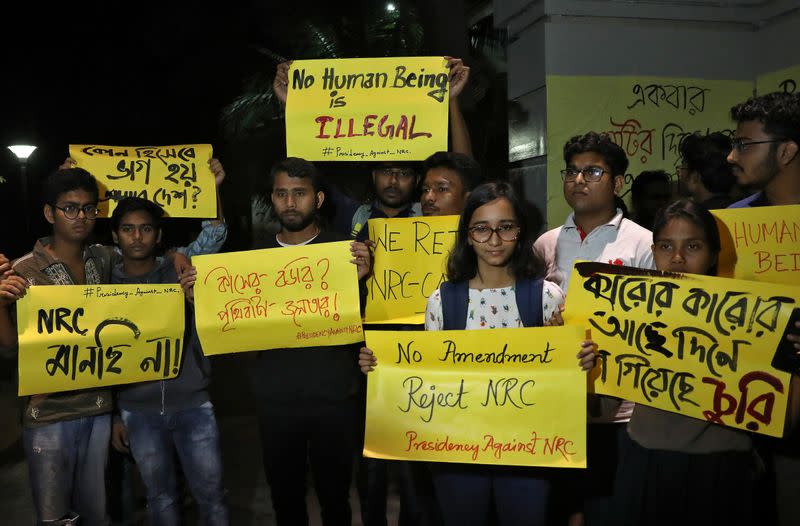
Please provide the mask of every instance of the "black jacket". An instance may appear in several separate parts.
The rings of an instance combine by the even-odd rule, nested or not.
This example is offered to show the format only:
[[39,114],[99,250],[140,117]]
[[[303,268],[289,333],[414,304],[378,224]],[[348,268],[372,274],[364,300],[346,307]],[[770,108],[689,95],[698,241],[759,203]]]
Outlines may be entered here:
[[[348,345],[266,350],[257,352],[250,369],[253,391],[259,402],[311,402],[340,401],[356,396],[362,378],[357,362],[359,344]],[[347,236],[332,231],[323,231],[308,244],[314,244],[350,240]],[[273,236],[264,245],[256,248],[274,248],[281,247]],[[363,304],[364,288],[360,287]]]
[[[131,411],[165,414],[198,407],[209,400],[207,389],[210,377],[210,362],[204,355],[195,329],[194,318],[191,305],[187,303],[185,319],[186,323],[183,341],[183,348],[181,369],[177,377],[173,379],[137,383],[119,386],[116,391],[118,408]],[[179,282],[172,262],[164,258],[155,269],[146,275],[132,277],[125,274],[120,263],[113,267],[111,280],[112,284],[173,284]]]

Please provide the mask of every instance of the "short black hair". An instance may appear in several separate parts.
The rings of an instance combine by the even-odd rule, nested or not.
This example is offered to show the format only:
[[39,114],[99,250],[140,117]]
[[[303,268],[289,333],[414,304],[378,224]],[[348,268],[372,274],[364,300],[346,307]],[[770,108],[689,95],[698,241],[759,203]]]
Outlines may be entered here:
[[652,170],[650,171],[644,171],[635,177],[631,185],[631,198],[633,202],[638,202],[640,198],[644,195],[647,186],[652,183],[659,182],[665,183],[670,186],[671,182],[670,177],[665,170]]
[[276,176],[280,173],[287,173],[288,176],[294,178],[309,178],[315,193],[323,190],[323,185],[321,177],[315,165],[307,160],[296,157],[289,157],[276,163],[272,168],[269,177],[269,190],[272,191],[275,181]]
[[702,135],[695,133],[685,136],[681,141],[679,147],[680,156],[688,171],[698,173],[703,185],[711,192],[717,194],[728,194],[736,182],[732,165],[726,161],[732,147],[731,139],[721,132],[714,132],[707,135]]
[[54,207],[62,194],[77,190],[83,190],[92,195],[95,203],[99,201],[99,190],[96,179],[87,171],[81,168],[69,168],[55,171],[44,180],[43,185],[42,192],[44,203]]
[[482,178],[480,165],[472,158],[464,154],[444,151],[440,151],[433,154],[426,159],[423,164],[423,174],[425,174],[430,170],[438,168],[444,168],[453,171],[459,175],[465,192],[470,192],[479,184]]
[[750,121],[757,121],[763,124],[765,132],[775,138],[791,140],[800,146],[800,93],[773,92],[760,96],[750,98],[746,101],[731,107],[731,118],[738,123]]
[[563,149],[564,162],[568,165],[573,156],[584,153],[590,152],[595,153],[601,156],[612,171],[612,176],[624,176],[630,163],[624,150],[612,140],[608,134],[591,131],[583,135],[574,136],[568,140]]
[[369,162],[370,167],[372,171],[378,170],[382,168],[401,169],[407,169],[414,172],[415,176],[419,177],[423,163],[419,161],[408,161],[386,160],[381,161]]
[[142,211],[146,212],[151,217],[152,223],[155,229],[160,229],[164,212],[162,208],[154,202],[138,197],[125,197],[118,202],[111,216],[112,231],[117,232],[125,215],[133,212]]

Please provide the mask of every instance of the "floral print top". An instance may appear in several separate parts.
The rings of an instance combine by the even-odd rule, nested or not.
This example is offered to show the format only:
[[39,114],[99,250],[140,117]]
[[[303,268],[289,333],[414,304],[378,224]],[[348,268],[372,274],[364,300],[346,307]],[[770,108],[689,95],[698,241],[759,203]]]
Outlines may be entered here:
[[[466,329],[518,328],[523,326],[519,314],[515,299],[514,286],[493,289],[469,289]],[[557,284],[547,281],[543,281],[542,299],[543,319],[548,320],[560,305],[564,304],[564,294]],[[443,317],[440,291],[437,289],[428,299],[425,318],[425,330],[442,330],[443,324]]]

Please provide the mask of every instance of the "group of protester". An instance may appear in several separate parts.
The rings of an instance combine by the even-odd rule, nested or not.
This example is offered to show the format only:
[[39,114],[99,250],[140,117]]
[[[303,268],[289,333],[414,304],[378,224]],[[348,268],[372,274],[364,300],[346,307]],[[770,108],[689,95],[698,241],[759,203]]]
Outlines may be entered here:
[[[458,233],[447,264],[448,281],[428,298],[424,330],[479,329],[559,325],[573,263],[579,259],[641,268],[714,275],[720,248],[719,234],[708,207],[725,205],[733,181],[755,193],[731,207],[800,204],[800,95],[775,93],[749,99],[730,110],[737,127],[733,141],[721,134],[691,135],[681,145],[680,181],[693,197],[635,210],[636,225],[617,205],[628,166],[627,154],[606,135],[588,131],[564,144],[563,192],[572,211],[563,224],[540,235],[529,207],[514,186],[500,179],[486,182],[471,154],[457,99],[470,71],[458,59],[450,59],[452,152],[439,152],[426,159],[420,171],[411,163],[377,163],[371,172],[374,200],[359,204],[325,181],[312,163],[298,158],[281,159],[269,172],[271,206],[280,231],[260,249],[351,240],[352,261],[362,282],[370,275],[373,245],[365,225],[372,218],[459,215]],[[386,524],[386,489],[391,471],[399,477],[401,525],[542,525],[766,524],[772,512],[783,525],[800,520],[797,495],[800,467],[791,443],[798,406],[795,374],[785,440],[756,446],[752,433],[608,397],[590,396],[588,403],[588,468],[578,472],[539,468],[389,461],[361,458],[365,374],[379,367],[370,348],[354,345],[259,351],[248,370],[257,407],[263,461],[278,525],[307,525],[306,475],[310,468],[325,525],[351,524],[350,486],[356,461],[362,521],[366,526]],[[230,515],[225,503],[218,429],[208,388],[211,370],[195,330],[193,313],[194,255],[219,252],[227,232],[221,210],[190,246],[159,252],[164,212],[152,202],[133,197],[119,200],[110,219],[115,247],[88,244],[98,212],[99,191],[92,175],[68,162],[44,183],[44,213],[53,235],[38,240],[30,253],[12,262],[0,256],[0,346],[14,348],[18,342],[13,309],[30,285],[180,283],[186,295],[185,354],[176,379],[27,397],[24,401],[24,445],[38,524],[108,524],[106,481],[108,446],[132,455],[145,486],[151,524],[181,524],[178,463],[205,525],[230,524]],[[575,349],[576,366],[587,372],[595,365],[594,343],[588,339]],[[280,65],[274,91],[285,103],[288,65]],[[220,162],[210,161],[218,186],[226,176]],[[800,350],[797,330],[787,338]],[[333,204],[331,218],[323,217],[325,204]],[[773,491],[759,493],[768,480]]]

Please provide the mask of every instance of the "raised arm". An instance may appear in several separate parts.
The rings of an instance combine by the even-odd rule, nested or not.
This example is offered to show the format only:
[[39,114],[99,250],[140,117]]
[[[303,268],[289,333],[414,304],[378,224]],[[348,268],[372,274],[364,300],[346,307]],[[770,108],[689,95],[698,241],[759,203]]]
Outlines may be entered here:
[[223,166],[218,159],[210,159],[209,166],[215,178],[215,183],[217,191],[217,215],[215,219],[211,220],[204,220],[202,223],[202,229],[195,240],[185,247],[179,247],[175,250],[189,258],[196,255],[211,254],[218,253],[222,247],[227,237],[228,229],[224,217],[220,191],[220,187],[226,176]]
[[273,90],[277,99],[278,99],[281,104],[285,106],[287,97],[289,79],[288,74],[291,61],[281,63],[277,65],[276,74],[273,84]]
[[451,148],[451,152],[464,154],[473,157],[470,134],[460,108],[458,99],[468,81],[470,68],[464,65],[461,59],[450,57],[445,57],[448,61],[450,83],[449,96],[449,113]]

